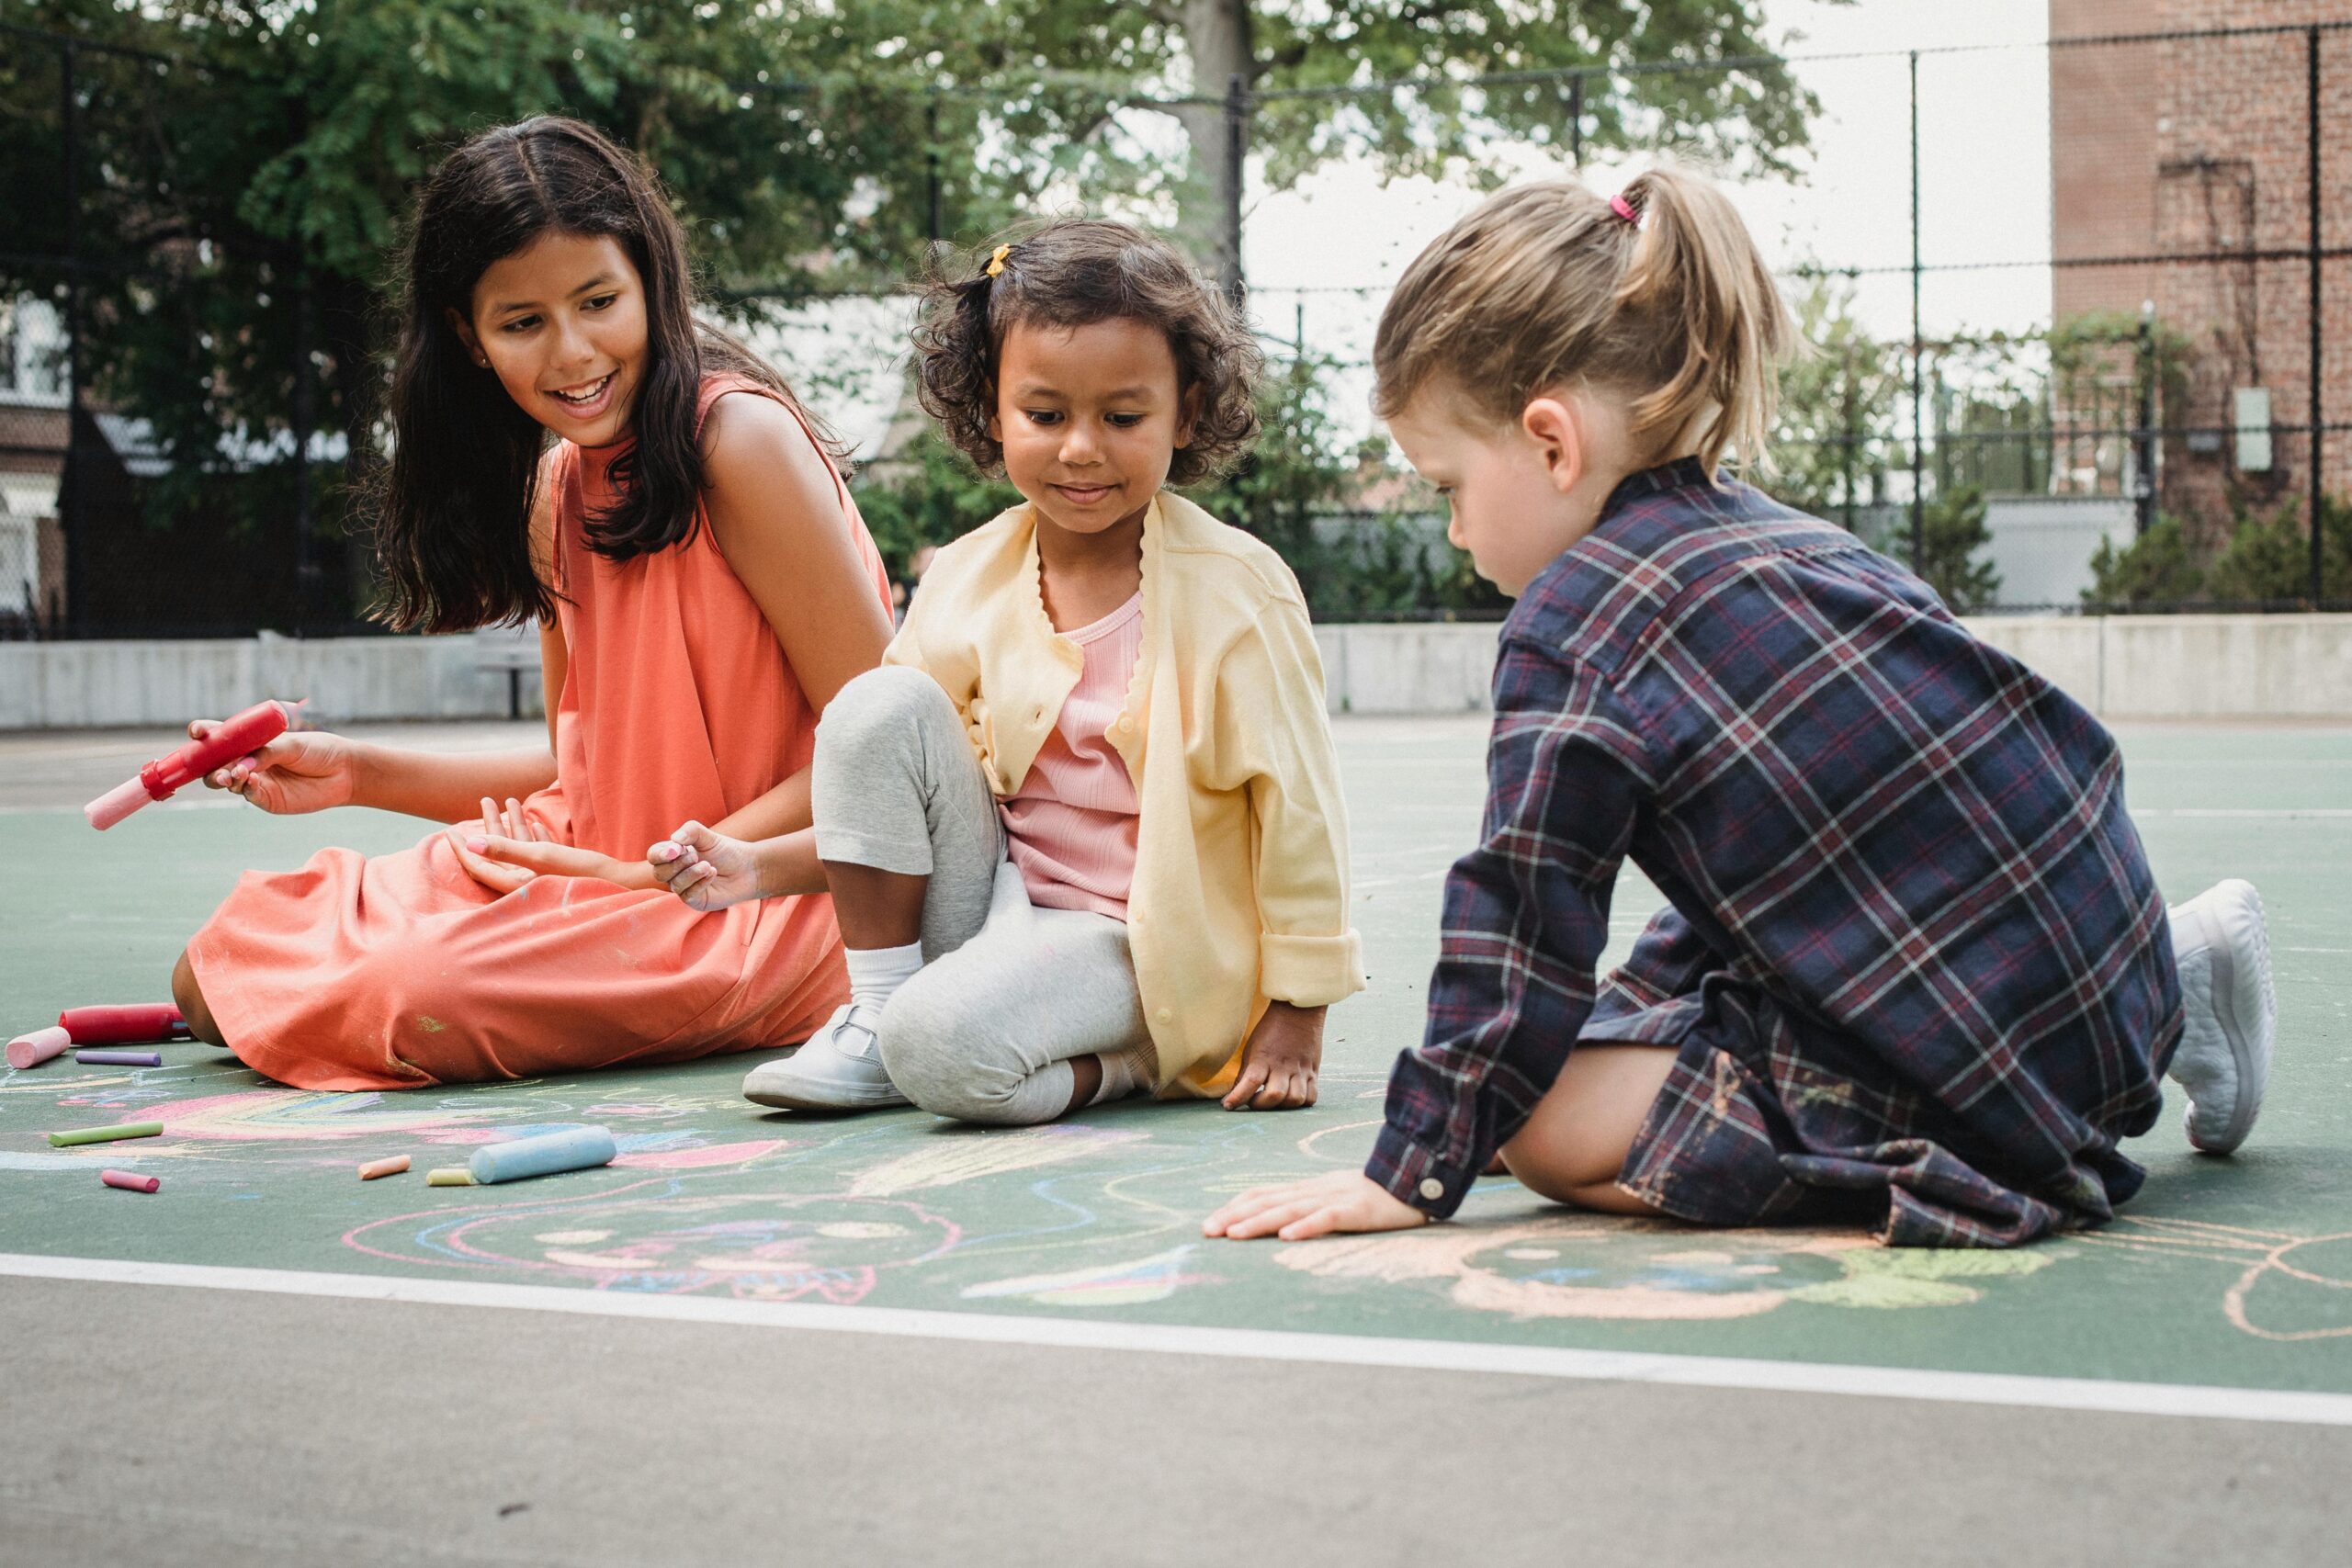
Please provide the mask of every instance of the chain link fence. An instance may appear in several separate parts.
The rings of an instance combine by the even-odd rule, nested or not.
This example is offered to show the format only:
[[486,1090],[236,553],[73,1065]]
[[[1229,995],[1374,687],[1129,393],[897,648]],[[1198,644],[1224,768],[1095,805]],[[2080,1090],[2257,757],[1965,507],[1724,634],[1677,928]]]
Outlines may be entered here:
[[[2120,35],[2001,47],[1778,59],[1871,130],[1868,144],[1823,142],[1805,187],[1836,209],[1845,255],[1791,258],[1781,276],[1816,351],[1788,374],[1769,489],[1907,559],[1962,609],[2332,607],[2352,597],[2352,363],[2347,195],[2352,189],[2352,23]],[[236,197],[184,164],[171,127],[205,110],[219,68],[198,61],[0,28],[0,175],[11,220],[0,235],[0,637],[330,633],[362,629],[370,593],[354,504],[380,441],[365,401],[383,346],[370,333],[374,300],[310,271],[299,249],[219,245]],[[1502,605],[1445,543],[1434,502],[1400,470],[1344,439],[1368,382],[1365,363],[1385,284],[1264,280],[1247,295],[1277,361],[1277,415],[1324,422],[1316,483],[1228,486],[1224,509],[1286,550],[1323,616],[1495,615]],[[1603,114],[1622,144],[1632,76],[1727,77],[1757,62],[1720,60],[1253,93],[1248,85],[1154,107],[1222,115],[1226,157],[1216,264],[1238,286],[1251,130],[1273,116],[1321,115],[1340,126],[1351,107],[1476,109],[1482,94],[1540,101],[1557,116],[1523,145],[1513,170],[1581,169],[1603,189],[1623,171],[1588,154]],[[942,470],[901,402],[860,482],[896,554],[981,518],[982,486]],[[1994,84],[2046,80],[2047,167],[1988,169],[1972,162]],[[782,333],[901,286],[795,283],[724,300]],[[970,86],[905,94],[904,124],[968,119],[984,96]],[[893,389],[901,343],[869,325],[841,345]],[[1790,210],[1789,187],[1760,180],[1734,191],[1758,221]],[[952,209],[933,174],[929,234],[953,243]],[[1978,311],[2002,315],[2004,331],[1971,327]]]

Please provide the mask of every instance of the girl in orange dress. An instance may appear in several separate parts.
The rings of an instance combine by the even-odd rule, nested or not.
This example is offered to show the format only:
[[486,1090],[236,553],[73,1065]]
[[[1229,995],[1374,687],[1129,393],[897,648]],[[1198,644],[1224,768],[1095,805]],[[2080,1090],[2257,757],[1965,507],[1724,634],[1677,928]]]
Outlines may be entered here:
[[292,731],[207,780],[275,813],[367,805],[452,824],[409,851],[373,859],[331,848],[291,874],[248,874],[186,947],[173,982],[192,1029],[276,1080],[319,1089],[406,1088],[684,1059],[802,1040],[847,998],[838,932],[813,852],[781,860],[768,897],[700,914],[667,893],[649,858],[680,820],[722,822],[738,836],[809,838],[809,765],[818,715],[842,683],[877,663],[891,630],[884,567],[841,480],[837,453],[776,374],[734,340],[695,321],[683,236],[652,179],[630,156],[582,124],[548,117],[483,133],[450,156],[426,186],[415,225],[390,412],[395,440],[378,535],[394,626],[443,632],[536,618],[542,637],[549,745],[514,752],[437,755]]

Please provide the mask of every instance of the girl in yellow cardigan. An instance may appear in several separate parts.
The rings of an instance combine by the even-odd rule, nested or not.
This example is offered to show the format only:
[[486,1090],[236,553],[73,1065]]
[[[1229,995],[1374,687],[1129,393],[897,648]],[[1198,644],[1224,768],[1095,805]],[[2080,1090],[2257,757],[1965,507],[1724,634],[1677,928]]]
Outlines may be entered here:
[[1221,1097],[1229,1110],[1313,1104],[1325,1007],[1363,987],[1361,943],[1348,923],[1346,822],[1307,612],[1293,576],[1273,551],[1161,488],[1208,478],[1253,439],[1256,348],[1238,312],[1167,243],[1121,223],[1077,220],[999,247],[971,278],[933,288],[915,336],[922,405],[984,470],[1001,467],[1025,502],[940,551],[882,667],[847,683],[822,716],[812,766],[813,830],[746,844],[688,822],[652,856],[673,891],[703,909],[800,886],[813,860],[831,890],[846,948],[853,999],[795,1054],[752,1070],[744,1093],[759,1104],[830,1111],[909,1103],[970,1122],[1026,1125],[1138,1091]]

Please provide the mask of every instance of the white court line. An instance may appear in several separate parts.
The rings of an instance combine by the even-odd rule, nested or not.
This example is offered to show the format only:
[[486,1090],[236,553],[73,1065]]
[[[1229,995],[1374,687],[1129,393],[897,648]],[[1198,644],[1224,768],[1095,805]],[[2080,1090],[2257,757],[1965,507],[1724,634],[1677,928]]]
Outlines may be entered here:
[[1865,1397],[2303,1425],[2352,1426],[2352,1395],[1659,1354],[1279,1331],[1164,1325],[1074,1319],[613,1292],[581,1289],[0,1253],[0,1276],[244,1291],[266,1293],[582,1314],[998,1344]]
[[2335,819],[2352,818],[2352,808],[2130,808],[2129,815],[2135,818],[2162,818],[2201,819]]

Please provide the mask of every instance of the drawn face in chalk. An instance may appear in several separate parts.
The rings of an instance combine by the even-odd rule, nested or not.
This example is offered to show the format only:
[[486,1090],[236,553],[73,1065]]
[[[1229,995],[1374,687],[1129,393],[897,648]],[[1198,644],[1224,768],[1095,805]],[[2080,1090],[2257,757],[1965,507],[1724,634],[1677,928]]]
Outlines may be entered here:
[[1496,1299],[1522,1298],[1532,1316],[1554,1316],[1540,1307],[1570,1304],[1544,1299],[1555,1291],[1584,1294],[1589,1304],[1614,1307],[1599,1316],[1740,1316],[1740,1298],[1768,1298],[1773,1303],[1804,1287],[1838,1280],[1845,1271],[1836,1258],[1815,1248],[1794,1248],[1773,1238],[1758,1247],[1752,1239],[1669,1235],[1640,1238],[1522,1240],[1468,1253],[1463,1259],[1463,1278],[1483,1273]]
[[710,1291],[755,1299],[789,1300],[810,1296],[839,1303],[855,1303],[872,1291],[881,1271],[927,1261],[950,1248],[961,1236],[954,1224],[906,1201],[836,1196],[793,1197],[769,1194],[680,1193],[665,1179],[603,1197],[460,1218],[414,1216],[366,1227],[345,1239],[362,1250],[407,1261],[509,1266],[520,1278],[562,1276],[603,1289],[684,1293]]

